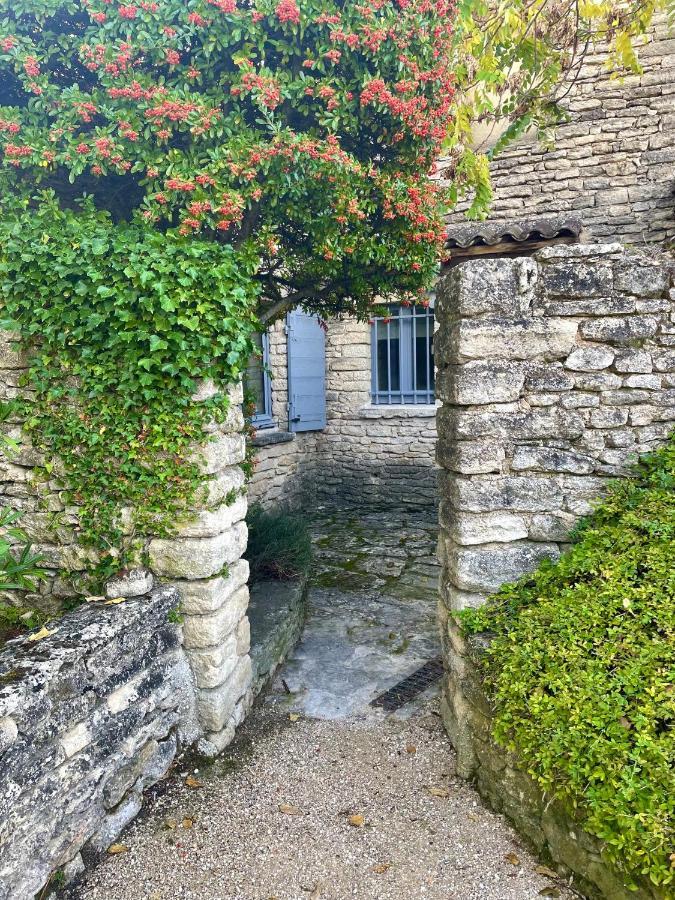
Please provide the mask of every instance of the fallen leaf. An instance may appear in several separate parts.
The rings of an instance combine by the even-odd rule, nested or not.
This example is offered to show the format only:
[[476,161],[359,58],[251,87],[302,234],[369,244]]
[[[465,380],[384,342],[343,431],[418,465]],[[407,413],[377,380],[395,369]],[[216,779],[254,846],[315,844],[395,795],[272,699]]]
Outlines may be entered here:
[[106,601],[104,605],[115,605],[120,604],[126,602],[126,598],[122,597],[115,597],[117,598],[112,598]]
[[185,817],[182,821],[182,827],[185,829],[189,829],[193,827],[194,821],[193,819],[189,817]]
[[391,863],[382,863],[376,865],[372,867],[372,871],[376,874],[384,874],[391,867]]
[[196,789],[201,788],[203,785],[201,781],[191,775],[188,775],[185,780],[185,785],[191,788]]
[[415,754],[417,751],[416,745],[408,744],[405,749],[408,754]]
[[535,868],[535,872],[540,875],[552,878],[557,878],[558,874],[550,868],[544,865],[537,865]]
[[427,789],[430,795],[438,798],[442,798],[447,799],[450,795],[448,789],[444,788],[434,787],[427,787]]
[[296,713],[290,713],[289,716],[289,720],[292,722],[296,722],[300,719],[300,715]]
[[279,811],[286,815],[297,816],[302,815],[302,811],[299,807],[289,804],[284,803],[279,805]]
[[353,827],[361,827],[365,824],[365,820],[363,815],[359,814],[351,815],[348,818],[349,825]]
[[126,845],[115,843],[110,845],[107,851],[108,854],[115,855],[125,853],[129,851],[129,847]]
[[102,601],[106,600],[105,596],[88,596],[86,597],[85,598],[85,602],[90,603]]
[[520,858],[513,852],[509,852],[504,856],[504,860],[515,866],[520,865]]
[[559,889],[555,887],[546,887],[538,892],[538,895],[544,897],[551,897],[556,898],[561,896]]
[[165,826],[168,830],[172,830],[176,828],[178,823],[176,819],[173,818],[169,818],[165,820]]
[[36,632],[29,635],[27,639],[28,641],[33,642],[39,641],[50,636],[55,633],[58,629],[49,630],[45,625],[40,630]]

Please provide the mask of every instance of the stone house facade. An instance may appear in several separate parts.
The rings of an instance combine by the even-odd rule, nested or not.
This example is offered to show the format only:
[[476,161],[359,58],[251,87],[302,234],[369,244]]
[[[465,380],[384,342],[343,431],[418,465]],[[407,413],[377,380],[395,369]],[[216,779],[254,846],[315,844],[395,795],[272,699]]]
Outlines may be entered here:
[[[533,136],[526,136],[495,160],[493,168],[495,199],[488,224],[466,223],[461,206],[448,219],[448,245],[452,264],[474,256],[527,255],[543,245],[560,242],[617,240],[630,245],[664,245],[675,240],[675,41],[663,21],[658,21],[640,52],[644,73],[620,79],[609,76],[599,55],[589,57],[565,103],[571,119],[559,128],[554,148],[541,147]],[[289,408],[293,387],[289,380],[289,321],[275,323],[268,334],[268,417],[256,436],[258,464],[251,488],[251,498],[268,504],[304,501],[311,505],[332,500],[421,506],[435,503],[437,471],[434,461],[436,402],[432,396],[375,397],[377,362],[372,325],[347,318],[327,322],[322,351],[323,368],[315,388],[323,394],[324,412],[312,430],[294,430]]]

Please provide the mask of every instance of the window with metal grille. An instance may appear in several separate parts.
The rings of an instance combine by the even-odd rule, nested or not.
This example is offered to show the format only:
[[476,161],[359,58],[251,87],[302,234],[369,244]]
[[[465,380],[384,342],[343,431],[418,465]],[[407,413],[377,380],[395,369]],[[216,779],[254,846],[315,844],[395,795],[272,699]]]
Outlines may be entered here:
[[272,416],[271,389],[271,381],[269,367],[269,334],[257,332],[251,337],[256,347],[256,352],[251,357],[245,373],[244,379],[245,389],[252,395],[255,411],[250,422],[257,428],[271,427],[274,423]]
[[432,307],[414,306],[391,306],[387,316],[372,318],[371,323],[371,363],[372,403],[377,404],[430,404],[434,402],[434,373],[433,350],[434,315]]

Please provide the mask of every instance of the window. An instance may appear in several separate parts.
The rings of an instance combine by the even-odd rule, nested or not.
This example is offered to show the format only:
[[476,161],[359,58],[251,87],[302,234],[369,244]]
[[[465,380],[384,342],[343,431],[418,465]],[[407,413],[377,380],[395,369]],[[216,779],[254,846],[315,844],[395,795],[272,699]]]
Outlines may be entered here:
[[372,400],[373,404],[429,404],[434,402],[434,375],[433,348],[434,314],[432,308],[420,306],[392,306],[388,316],[371,319]]
[[258,428],[271,427],[273,424],[271,402],[271,382],[269,368],[269,337],[267,333],[256,332],[253,337],[258,352],[251,356],[244,378],[246,390],[254,396],[255,412],[251,420],[252,424]]

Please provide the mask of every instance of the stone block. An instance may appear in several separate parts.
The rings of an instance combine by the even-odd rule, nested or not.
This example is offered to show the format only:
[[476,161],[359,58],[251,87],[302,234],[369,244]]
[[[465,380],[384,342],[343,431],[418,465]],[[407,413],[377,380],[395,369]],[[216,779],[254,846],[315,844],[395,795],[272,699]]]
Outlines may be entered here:
[[197,709],[200,722],[207,732],[218,733],[225,727],[233,713],[238,700],[244,695],[250,683],[251,677],[251,661],[249,655],[240,659],[230,676],[223,684],[212,690],[199,690],[197,694]]
[[179,526],[177,533],[179,537],[210,537],[215,536],[227,530],[245,518],[247,509],[247,498],[243,495],[238,495],[232,503],[222,503],[214,509],[201,509]]
[[581,323],[580,328],[581,335],[588,340],[622,344],[629,344],[634,341],[646,339],[652,337],[656,334],[658,326],[657,319],[647,316],[635,316],[628,318],[599,318],[587,320]]
[[659,375],[643,374],[629,375],[624,381],[624,386],[628,388],[636,388],[648,390],[660,390],[662,386],[662,377]]
[[248,589],[246,584],[237,590],[225,603],[222,607],[210,614],[200,615],[187,615],[183,624],[184,646],[188,649],[204,648],[220,645],[226,636],[232,632],[245,612],[249,600]]
[[452,578],[457,587],[465,591],[481,593],[493,593],[504,583],[517,580],[520,576],[535,569],[543,559],[556,559],[560,552],[556,543],[536,543],[524,541],[503,549],[477,549],[455,548],[449,556],[449,560],[452,571]]
[[574,347],[579,326],[575,320],[562,318],[532,318],[519,320],[503,319],[473,321],[465,320],[458,324],[456,334],[456,350],[459,360],[494,358],[506,360],[531,360],[535,358],[546,360],[561,359],[567,357]]
[[148,570],[144,568],[132,568],[115,576],[107,581],[105,587],[105,593],[108,598],[124,597],[124,598],[141,596],[151,591],[153,586],[154,580],[152,573]]
[[[628,349],[618,351],[616,355],[615,364],[616,371],[622,373],[652,373],[652,357],[650,352],[643,350],[636,350]],[[675,364],[675,352],[673,355],[673,361]]]
[[437,397],[447,402],[463,405],[475,405],[515,401],[519,399],[525,377],[522,365],[513,362],[487,361],[474,361],[461,366],[451,367],[438,373],[436,389]]
[[556,473],[563,472],[582,475],[591,473],[594,469],[594,461],[586,455],[553,447],[520,446],[515,449],[511,465],[512,471],[535,471]]
[[562,506],[563,493],[558,479],[542,476],[486,476],[482,478],[455,478],[449,487],[449,498],[452,505],[457,511],[478,512],[486,512],[504,510],[514,513],[523,512],[546,512],[559,510]]
[[525,311],[520,291],[522,261],[502,258],[489,260],[467,261],[459,268],[452,269],[438,284],[436,304],[439,319],[443,319],[449,315],[467,317],[490,316],[501,316],[520,317]]
[[527,409],[506,405],[506,408],[495,405],[495,407],[462,408],[456,407],[446,407],[439,411],[438,420],[439,433],[452,434],[461,440],[496,438],[503,440],[540,440],[544,439],[577,438],[584,432],[584,422],[579,414],[571,410],[564,410],[556,407]]
[[660,372],[675,372],[675,350],[668,351],[658,351],[653,354],[653,366],[655,371]]
[[590,419],[590,425],[594,428],[618,428],[624,426],[628,420],[628,410],[624,408],[618,408],[602,407],[591,412]]
[[542,267],[541,280],[544,291],[548,296],[560,296],[568,298],[577,297],[583,298],[590,297],[603,297],[611,293],[613,286],[613,275],[611,266],[607,263],[591,262],[584,262],[577,259],[548,263]]
[[564,542],[569,539],[569,535],[577,521],[577,517],[569,513],[559,512],[558,513],[536,514],[531,517],[529,524],[529,539],[535,541],[547,541]]
[[574,380],[562,367],[561,363],[553,363],[548,365],[527,364],[525,386],[526,390],[554,392],[565,392],[571,390],[574,386]]
[[229,573],[225,576],[217,576],[209,579],[177,582],[176,586],[180,592],[182,611],[189,616],[207,615],[221,609],[229,600],[239,588],[246,584],[249,574],[249,566],[247,560],[239,559],[229,567]]
[[630,295],[641,297],[660,297],[667,291],[669,282],[668,273],[663,266],[657,263],[638,265],[632,260],[630,261],[616,263],[614,268],[616,289]]
[[583,372],[596,371],[608,368],[613,363],[615,356],[615,351],[611,348],[600,346],[580,346],[575,349],[565,361],[565,366],[569,369]]
[[201,689],[214,689],[223,684],[229,677],[238,663],[240,656],[237,650],[237,635],[235,630],[231,630],[228,636],[220,641],[217,646],[209,647],[205,649],[188,649],[188,657],[196,686]]
[[208,578],[219,573],[225,566],[230,565],[240,558],[246,548],[247,532],[245,523],[239,522],[227,531],[214,537],[196,538],[152,539],[148,548],[150,567],[157,576],[198,580]]
[[193,455],[193,460],[198,463],[204,474],[213,474],[221,472],[230,467],[237,465],[243,461],[245,454],[245,439],[243,434],[216,433],[211,440],[204,443]]
[[611,372],[586,372],[575,375],[575,387],[582,391],[606,391],[620,387],[622,383],[621,377]]
[[492,513],[480,514],[463,513],[453,516],[446,526],[451,537],[457,544],[464,545],[509,542],[523,539],[528,536],[528,529],[525,519],[521,516],[510,514],[506,512],[496,512]]
[[505,456],[505,450],[493,441],[461,441],[450,438],[445,440],[439,440],[436,450],[438,464],[449,470],[465,474],[475,474],[497,472],[501,472]]

